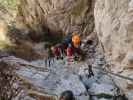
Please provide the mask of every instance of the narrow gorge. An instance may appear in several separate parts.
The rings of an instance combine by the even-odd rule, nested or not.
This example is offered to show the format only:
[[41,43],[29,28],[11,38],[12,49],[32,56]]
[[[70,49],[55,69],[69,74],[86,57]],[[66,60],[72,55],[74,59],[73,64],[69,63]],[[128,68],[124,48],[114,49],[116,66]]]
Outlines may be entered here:
[[[0,49],[0,65],[1,69],[0,74],[0,87],[7,81],[2,75],[8,76],[12,75],[16,77],[17,80],[11,85],[13,91],[14,89],[13,87],[20,89],[12,99],[7,98],[3,100],[57,100],[61,93],[66,90],[71,90],[74,94],[77,100],[133,100],[133,49],[132,20],[133,0],[19,0],[16,10],[15,14],[10,16],[13,20],[9,19],[8,20],[9,16],[0,18]],[[47,67],[45,63],[46,57],[48,56],[47,47],[54,45],[61,42],[64,37],[68,34],[74,32],[79,33],[81,38],[81,48],[85,53],[83,61],[77,62],[73,62],[70,64],[67,63],[66,57],[62,60],[55,60],[50,67]],[[94,76],[87,78],[87,72],[88,65],[92,65],[92,69],[94,73]],[[1,93],[0,98],[6,94],[6,90],[10,92],[10,94],[15,92],[1,88],[0,89]],[[0,8],[0,14],[4,16],[10,15],[3,12]],[[9,66],[15,70],[11,70]]]

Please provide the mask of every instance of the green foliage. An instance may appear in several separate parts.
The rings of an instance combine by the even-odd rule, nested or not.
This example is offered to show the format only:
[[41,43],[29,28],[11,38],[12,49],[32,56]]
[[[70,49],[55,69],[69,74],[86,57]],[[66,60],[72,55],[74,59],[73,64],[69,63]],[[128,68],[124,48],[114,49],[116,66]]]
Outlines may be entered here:
[[0,0],[0,4],[8,9],[12,10],[16,10],[17,6],[16,7],[17,3],[17,0]]

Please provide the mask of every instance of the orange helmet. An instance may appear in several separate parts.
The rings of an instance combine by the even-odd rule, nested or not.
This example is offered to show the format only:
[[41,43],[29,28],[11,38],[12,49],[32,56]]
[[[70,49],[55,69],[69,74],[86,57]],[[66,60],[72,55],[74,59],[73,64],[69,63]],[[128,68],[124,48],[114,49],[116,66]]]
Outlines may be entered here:
[[74,34],[76,35],[73,35],[72,40],[73,45],[79,45],[80,43],[80,36],[78,34]]

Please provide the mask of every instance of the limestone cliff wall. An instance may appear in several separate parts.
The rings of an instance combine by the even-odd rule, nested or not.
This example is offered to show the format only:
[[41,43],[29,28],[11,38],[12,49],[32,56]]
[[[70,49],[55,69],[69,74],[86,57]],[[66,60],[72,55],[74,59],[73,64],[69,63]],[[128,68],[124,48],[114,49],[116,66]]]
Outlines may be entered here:
[[[86,36],[93,31],[95,25],[95,31],[97,32],[99,39],[103,45],[105,51],[106,59],[112,65],[110,69],[115,72],[123,75],[129,77],[133,78],[133,24],[133,0],[20,0],[20,5],[18,8],[18,12],[17,19],[19,23],[18,27],[22,25],[23,26],[30,31],[33,31],[38,34],[43,33],[48,29],[52,31],[57,32],[61,31],[61,32],[66,34],[66,33],[75,31],[84,35],[82,36]],[[132,82],[119,78],[114,77],[115,82],[116,80],[117,85],[121,87],[121,88],[125,93],[129,99],[129,100],[133,100],[133,87]],[[33,36],[36,37],[36,35]],[[94,4],[95,1],[95,6]]]
[[93,31],[94,25],[95,24],[91,22],[94,22],[93,11],[92,12],[93,4],[94,0],[20,0],[20,4],[18,8],[18,16],[19,24],[21,23],[20,27],[21,26],[25,26],[29,29],[37,33],[40,33],[45,31],[46,29],[45,27],[49,28],[48,29],[56,32],[61,31],[62,33],[66,33],[75,31],[81,33],[88,34]]
[[[106,56],[111,63],[112,65],[111,70],[120,74],[133,78],[133,0],[96,0],[94,11],[95,23],[95,27],[98,34],[99,38],[103,45],[105,50]],[[113,78],[115,79],[117,84],[124,90],[126,94],[129,98],[129,100],[133,100],[133,87],[132,82],[125,80],[117,78],[118,79]]]

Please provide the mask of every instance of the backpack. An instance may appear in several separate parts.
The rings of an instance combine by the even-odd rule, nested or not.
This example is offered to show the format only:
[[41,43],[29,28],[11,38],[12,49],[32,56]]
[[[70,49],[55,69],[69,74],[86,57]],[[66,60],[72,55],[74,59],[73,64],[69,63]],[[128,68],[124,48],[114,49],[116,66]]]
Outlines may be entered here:
[[68,33],[63,40],[63,42],[67,44],[67,45],[71,43],[72,41],[72,33]]

